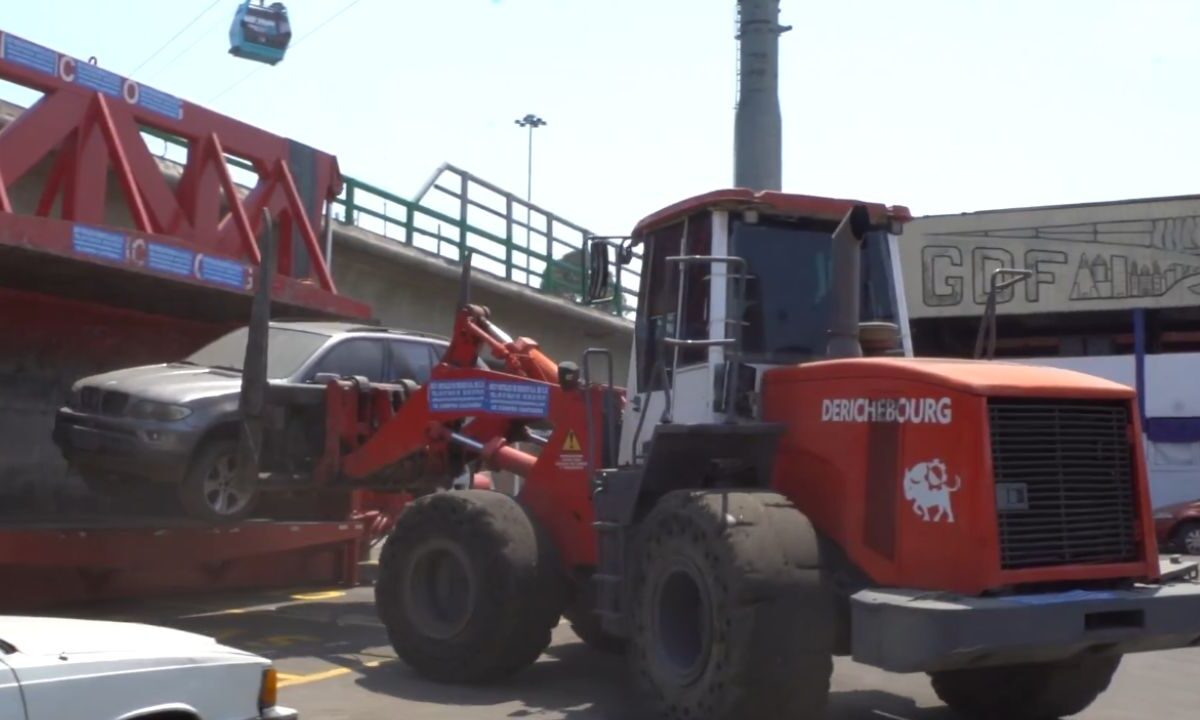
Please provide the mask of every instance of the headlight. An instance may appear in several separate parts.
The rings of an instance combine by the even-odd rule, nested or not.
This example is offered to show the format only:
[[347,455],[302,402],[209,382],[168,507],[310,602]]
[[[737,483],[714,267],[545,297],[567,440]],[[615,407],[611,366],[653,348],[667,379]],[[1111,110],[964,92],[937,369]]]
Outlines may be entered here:
[[259,702],[259,710],[262,712],[277,705],[277,671],[273,668],[266,668],[263,673],[260,687]]
[[148,400],[138,400],[131,404],[128,413],[132,418],[165,422],[171,422],[184,419],[192,413],[191,408]]

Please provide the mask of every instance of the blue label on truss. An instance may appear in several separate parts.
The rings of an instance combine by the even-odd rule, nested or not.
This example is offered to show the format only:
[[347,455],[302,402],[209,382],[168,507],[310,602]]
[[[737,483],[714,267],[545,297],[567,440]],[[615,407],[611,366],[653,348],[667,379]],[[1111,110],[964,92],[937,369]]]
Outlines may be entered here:
[[240,289],[246,289],[246,267],[242,263],[208,256],[201,256],[199,263],[199,279],[207,282],[225,285]]
[[105,231],[80,225],[75,225],[72,230],[72,248],[77,253],[119,262],[124,262],[126,258],[126,237],[122,234]]
[[12,35],[6,34],[3,37],[3,59],[53,76],[57,75],[58,54],[52,50]]
[[430,409],[436,412],[481,411],[513,416],[543,417],[548,413],[549,397],[549,386],[536,383],[517,381],[497,381],[480,379],[476,380],[449,380],[431,381],[428,385],[428,398]]
[[138,105],[143,108],[174,119],[181,119],[183,115],[183,101],[177,97],[153,88],[141,85],[138,94]]
[[147,267],[153,270],[177,275],[192,276],[195,257],[193,252],[150,241],[147,245]]
[[85,62],[76,62],[75,67],[75,84],[115,97],[122,97],[123,77],[92,64]]

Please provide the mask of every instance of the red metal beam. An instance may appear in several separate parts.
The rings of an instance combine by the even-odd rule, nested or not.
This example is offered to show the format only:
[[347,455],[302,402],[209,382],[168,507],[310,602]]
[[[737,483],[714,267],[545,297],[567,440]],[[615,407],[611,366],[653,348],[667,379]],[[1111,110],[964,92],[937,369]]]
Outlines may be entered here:
[[[303,203],[299,197],[294,180],[286,163],[280,160],[278,166],[278,171],[283,179],[282,186],[289,205],[292,210],[292,220],[299,225],[300,231],[311,258],[322,258],[322,252],[310,223],[303,208]],[[333,280],[324,262],[319,262],[314,266],[322,287],[332,292],[336,292]]]
[[152,224],[140,191],[139,183],[132,170],[127,154],[115,127],[108,106],[108,102],[103,95],[97,94],[95,99],[98,122],[109,144],[109,152],[117,179],[125,193],[126,201],[136,224],[137,229],[143,232],[154,232],[156,228]]
[[[195,258],[195,275],[231,272],[239,265],[257,266],[261,260],[255,240],[264,207],[289,239],[293,228],[302,239],[308,263],[297,263],[282,252],[279,270],[293,282],[274,284],[291,301],[321,309],[341,307],[357,318],[370,317],[369,307],[338,298],[313,225],[324,209],[340,192],[341,178],[335,157],[306,148],[300,153],[290,141],[8,33],[0,32],[0,78],[45,92],[45,97],[0,131],[0,178],[10,185],[18,182],[44,159],[56,154],[51,172],[43,182],[37,207],[0,206],[0,216],[48,216],[61,193],[63,219],[95,226],[105,226],[105,181],[110,168],[122,188],[132,221],[132,228],[102,227],[124,236],[79,243],[103,255],[122,243],[136,242],[129,230],[165,238],[188,254],[161,251],[147,264],[137,264],[131,270],[143,272],[156,263],[181,272],[184,257]],[[140,133],[148,127],[171,134],[189,146],[180,182],[172,189]],[[252,190],[240,198],[227,164],[226,155],[245,159],[260,177]],[[304,157],[305,187],[316,187],[315,197],[301,197],[294,177],[293,156]],[[30,250],[52,249],[53,242],[40,240],[45,233],[32,231],[22,239]]]
[[208,149],[211,157],[215,165],[220,183],[225,195],[227,203],[231,209],[234,222],[246,250],[256,265],[261,263],[261,253],[245,211],[225,161],[224,151],[219,138],[214,132],[209,138]]

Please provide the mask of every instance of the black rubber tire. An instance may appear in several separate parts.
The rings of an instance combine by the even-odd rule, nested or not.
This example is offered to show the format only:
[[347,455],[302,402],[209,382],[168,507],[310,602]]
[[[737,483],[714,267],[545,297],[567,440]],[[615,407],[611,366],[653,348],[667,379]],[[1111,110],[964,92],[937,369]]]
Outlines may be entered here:
[[828,699],[836,618],[833,596],[822,577],[818,538],[810,523],[787,499],[775,493],[750,491],[677,491],[662,497],[639,528],[639,557],[631,593],[629,664],[646,715],[693,720],[731,720],[743,718],[816,718],[822,715]]
[[[547,647],[563,608],[565,596],[561,572],[550,542],[543,537],[523,507],[509,495],[485,490],[454,490],[422,496],[405,508],[381,552],[375,595],[377,612],[399,657],[422,676],[442,683],[484,683],[508,677],[533,663]],[[441,577],[424,577],[423,563],[439,552],[461,568],[468,598],[454,619],[444,620],[427,607]]]
[[1192,520],[1181,523],[1176,527],[1172,533],[1172,543],[1178,551],[1187,554],[1196,555],[1200,555],[1200,547],[1188,548],[1189,534],[1196,533],[1200,533],[1200,521],[1196,521]]
[[228,458],[236,458],[237,448],[237,440],[226,438],[214,438],[203,442],[195,452],[178,490],[179,500],[187,516],[213,524],[223,524],[234,523],[248,518],[254,510],[259,496],[259,487],[246,488],[245,492],[248,496],[247,502],[237,510],[229,512],[219,512],[212,507],[205,496],[204,481],[217,463],[228,462]]
[[1121,662],[1121,655],[1091,656],[1064,661],[945,671],[930,674],[933,688],[940,699],[966,720],[1051,720],[1080,713],[1094,702],[1108,687]]

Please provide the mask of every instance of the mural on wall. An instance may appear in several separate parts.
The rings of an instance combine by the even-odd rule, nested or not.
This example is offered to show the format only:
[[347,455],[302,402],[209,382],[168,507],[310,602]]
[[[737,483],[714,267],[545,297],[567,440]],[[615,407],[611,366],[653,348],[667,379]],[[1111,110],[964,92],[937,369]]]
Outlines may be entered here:
[[1032,225],[986,230],[940,230],[938,225],[963,225],[964,216],[913,220],[911,237],[908,229],[900,247],[912,317],[977,314],[985,302],[992,272],[999,267],[1025,268],[1034,272],[1030,280],[1000,292],[997,301],[1000,313],[1034,313],[1143,307],[1187,306],[1200,304],[1200,214],[1153,219],[1112,221],[1065,225]]

